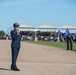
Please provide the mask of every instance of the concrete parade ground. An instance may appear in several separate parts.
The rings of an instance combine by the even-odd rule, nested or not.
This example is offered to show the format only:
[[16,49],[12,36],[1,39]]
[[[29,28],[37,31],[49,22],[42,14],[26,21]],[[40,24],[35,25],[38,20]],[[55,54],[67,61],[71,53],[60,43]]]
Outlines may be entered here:
[[76,75],[76,52],[72,51],[69,51],[57,48],[51,47],[40,45],[27,43],[25,42],[21,42],[21,46],[22,44],[18,59],[17,64],[18,68],[22,71],[17,72],[19,71],[14,71],[10,70],[11,60],[11,46],[10,48],[11,41],[9,40],[0,40],[0,75]]

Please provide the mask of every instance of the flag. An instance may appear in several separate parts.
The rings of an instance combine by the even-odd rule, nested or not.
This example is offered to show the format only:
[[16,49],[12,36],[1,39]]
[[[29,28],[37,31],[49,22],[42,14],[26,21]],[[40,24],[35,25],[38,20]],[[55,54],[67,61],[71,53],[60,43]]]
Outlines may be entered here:
[[60,36],[62,34],[60,30],[59,30],[56,35],[56,37]]
[[64,34],[65,38],[67,36],[70,36],[70,32],[69,29],[67,29]]

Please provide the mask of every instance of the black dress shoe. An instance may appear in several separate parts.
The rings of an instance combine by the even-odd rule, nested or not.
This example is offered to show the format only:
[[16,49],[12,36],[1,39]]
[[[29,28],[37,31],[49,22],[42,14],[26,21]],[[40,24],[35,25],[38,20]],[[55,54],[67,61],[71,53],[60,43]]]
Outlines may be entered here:
[[16,67],[11,66],[11,70],[16,71],[21,71]]
[[20,71],[18,68],[14,68],[11,70],[16,71]]

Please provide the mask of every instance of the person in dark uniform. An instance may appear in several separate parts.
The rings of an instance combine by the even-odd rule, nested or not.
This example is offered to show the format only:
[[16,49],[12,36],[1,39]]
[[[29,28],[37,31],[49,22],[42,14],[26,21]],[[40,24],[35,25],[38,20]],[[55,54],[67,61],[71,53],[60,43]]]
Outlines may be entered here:
[[15,23],[13,24],[14,30],[11,31],[11,37],[12,41],[11,45],[12,55],[12,60],[11,69],[15,71],[21,71],[17,68],[16,63],[19,52],[20,48],[20,41],[22,36],[21,35],[19,29],[19,24],[17,23]]
[[74,38],[75,36],[74,41],[76,45],[76,34],[75,32],[74,36]]
[[65,50],[72,50],[72,41],[71,36],[69,30],[68,28],[64,34],[64,36],[66,40],[67,45],[67,49]]
[[67,50],[72,50],[72,42],[71,37],[67,36],[66,38],[67,42]]
[[74,35],[74,49],[76,53],[76,32]]

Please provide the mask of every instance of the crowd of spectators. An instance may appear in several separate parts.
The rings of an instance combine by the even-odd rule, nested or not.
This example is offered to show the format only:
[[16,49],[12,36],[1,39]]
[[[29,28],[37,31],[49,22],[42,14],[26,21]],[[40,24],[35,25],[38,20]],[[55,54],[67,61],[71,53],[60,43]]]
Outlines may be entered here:
[[[35,41],[33,40],[40,41],[44,41],[49,42],[47,41],[54,42],[58,42],[56,41],[62,42],[66,41],[66,36],[65,38],[63,34],[62,34],[58,37],[57,37],[54,35],[47,36],[45,35],[46,36],[38,35],[37,34],[36,38],[32,36],[26,35],[22,35],[22,40],[26,40]],[[75,41],[76,37],[73,33],[72,33],[70,37],[73,42]]]
[[[22,35],[22,42],[24,40],[28,40],[32,41],[36,40],[37,41],[44,41],[49,42],[47,41],[52,42],[58,42],[56,41],[61,42],[62,42],[66,41],[66,37],[64,37],[64,34],[62,34],[57,37],[56,34],[55,32],[55,34],[51,33],[50,34],[48,33],[44,35],[41,35],[40,33],[36,35],[36,39],[34,34],[34,36],[31,35],[33,34],[25,34],[27,35],[23,34]],[[72,41],[72,42],[76,42],[76,33],[71,33],[70,37]],[[4,39],[9,40],[11,39],[11,36],[7,35],[5,36],[0,36],[0,39]]]

